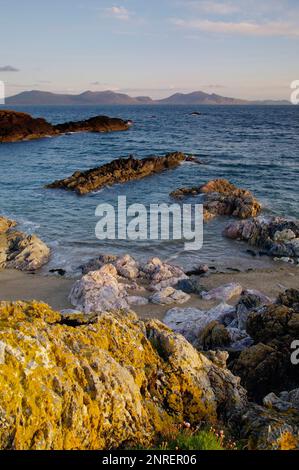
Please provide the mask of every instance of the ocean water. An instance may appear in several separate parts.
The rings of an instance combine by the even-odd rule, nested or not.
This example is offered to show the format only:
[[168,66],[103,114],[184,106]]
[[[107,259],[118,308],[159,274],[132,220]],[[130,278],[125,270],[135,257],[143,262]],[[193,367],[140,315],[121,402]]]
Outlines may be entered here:
[[[219,218],[204,226],[204,247],[197,251],[185,251],[183,241],[124,241],[120,240],[100,241],[95,236],[95,227],[98,219],[95,215],[96,205],[105,202],[116,205],[118,195],[125,195],[129,204],[136,202],[148,205],[152,203],[173,202],[169,197],[169,193],[178,187],[199,185],[215,178],[226,178],[238,186],[251,190],[262,203],[264,214],[298,217],[299,171],[299,107],[245,106],[134,106],[22,107],[13,107],[54,123],[84,119],[95,115],[102,114],[134,120],[134,124],[129,131],[104,134],[81,133],[27,142],[0,145],[0,213],[20,221],[20,229],[36,233],[52,247],[52,260],[44,269],[45,274],[51,268],[65,268],[70,274],[78,271],[78,266],[99,253],[129,253],[141,259],[155,255],[189,268],[203,262],[216,267],[245,269],[272,265],[272,261],[264,257],[252,257],[246,252],[247,244],[225,239],[220,235],[229,218]],[[202,165],[186,163],[175,169],[137,181],[115,186],[81,197],[69,191],[44,189],[45,184],[70,175],[77,170],[83,170],[98,166],[119,157],[133,155],[139,157],[164,154],[176,150],[194,154],[202,160]],[[200,111],[202,116],[191,116],[192,111]],[[201,202],[195,198],[187,202]]]

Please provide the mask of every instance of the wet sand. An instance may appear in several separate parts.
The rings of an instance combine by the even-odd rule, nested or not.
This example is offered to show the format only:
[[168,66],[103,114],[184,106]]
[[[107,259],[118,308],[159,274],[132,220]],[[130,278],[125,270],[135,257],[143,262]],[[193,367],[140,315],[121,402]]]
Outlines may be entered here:
[[[75,279],[68,279],[56,276],[44,276],[40,274],[32,274],[14,270],[4,270],[0,272],[0,300],[30,300],[34,299],[48,303],[54,309],[60,310],[66,308],[73,308],[68,300],[68,296]],[[239,282],[244,288],[259,290],[271,298],[275,299],[279,293],[289,288],[299,288],[299,267],[280,263],[273,269],[262,269],[244,272],[220,273],[213,273],[206,277],[201,277],[200,282],[207,290],[232,282]],[[190,300],[186,303],[182,305],[171,305],[165,306],[150,304],[143,306],[133,306],[132,310],[139,314],[141,318],[157,318],[162,320],[166,312],[173,307],[194,307],[206,310],[220,302],[205,301],[196,295],[192,295]],[[229,303],[234,304],[237,299],[232,299]]]

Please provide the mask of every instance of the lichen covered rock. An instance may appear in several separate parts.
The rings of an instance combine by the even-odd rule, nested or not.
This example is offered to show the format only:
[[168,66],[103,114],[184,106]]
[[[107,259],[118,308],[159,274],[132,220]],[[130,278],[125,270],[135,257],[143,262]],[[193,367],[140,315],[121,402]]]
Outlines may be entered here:
[[229,416],[247,405],[245,393],[239,382],[227,369],[219,367],[197,351],[180,335],[174,333],[158,321],[141,322],[134,313],[119,311],[112,314],[91,315],[86,323],[86,317],[62,315],[51,310],[47,305],[34,302],[28,303],[0,303],[0,448],[6,449],[106,449],[150,444],[155,436],[172,423],[179,423],[186,419],[189,423],[214,422],[221,416]]

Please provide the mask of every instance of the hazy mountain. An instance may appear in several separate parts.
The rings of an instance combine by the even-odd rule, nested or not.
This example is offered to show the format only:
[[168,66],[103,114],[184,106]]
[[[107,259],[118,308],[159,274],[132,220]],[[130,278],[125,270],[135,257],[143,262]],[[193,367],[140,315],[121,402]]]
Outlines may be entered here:
[[158,103],[163,104],[172,104],[177,105],[175,104],[190,105],[200,105],[205,104],[209,105],[216,104],[223,104],[227,105],[238,104],[238,105],[243,104],[248,104],[249,102],[245,100],[224,97],[219,95],[213,94],[208,94],[202,91],[199,91],[186,94],[181,93],[177,93],[167,98],[158,101]]
[[35,90],[20,93],[6,99],[6,105],[136,105],[140,104],[189,105],[235,105],[266,104],[291,104],[287,101],[250,101],[226,97],[215,94],[210,94],[200,91],[185,94],[181,93],[176,93],[167,98],[158,100],[153,100],[149,97],[145,96],[137,97],[131,97],[126,94],[109,91],[103,91],[97,92],[87,91],[77,95],[65,94],[58,94]]

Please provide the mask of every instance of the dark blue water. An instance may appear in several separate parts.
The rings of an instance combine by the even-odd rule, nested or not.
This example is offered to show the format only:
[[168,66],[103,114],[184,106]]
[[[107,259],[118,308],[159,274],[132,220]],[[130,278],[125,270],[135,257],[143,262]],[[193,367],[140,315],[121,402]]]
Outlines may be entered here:
[[[98,241],[94,232],[97,219],[94,213],[97,205],[105,201],[116,205],[117,195],[126,195],[128,203],[139,202],[144,204],[170,202],[169,193],[177,187],[199,185],[213,178],[226,178],[241,187],[249,189],[263,202],[265,214],[285,215],[298,217],[299,171],[299,106],[267,107],[175,106],[152,106],[56,107],[15,107],[36,116],[42,116],[54,123],[88,118],[93,115],[104,114],[134,120],[134,125],[129,131],[107,134],[76,134],[19,143],[0,145],[0,212],[21,222],[21,229],[38,233],[52,248],[53,254],[50,267],[57,266],[73,270],[85,260],[101,252],[128,252],[142,258],[152,255],[157,255],[165,259],[176,258],[178,263],[189,266],[202,261],[217,265],[242,266],[260,266],[268,262],[264,259],[252,258],[246,253],[246,245],[224,239],[220,234],[227,219],[217,219],[204,227],[204,248],[197,252],[184,252],[182,242],[172,241],[150,242]],[[72,174],[76,170],[82,170],[97,166],[116,158],[133,154],[139,157],[155,154],[161,154],[176,150],[196,154],[202,159],[204,165],[184,164],[176,169],[138,181],[122,185],[117,185],[83,197],[64,191],[43,189],[45,184]],[[190,116],[191,111],[202,111],[202,116]]]

